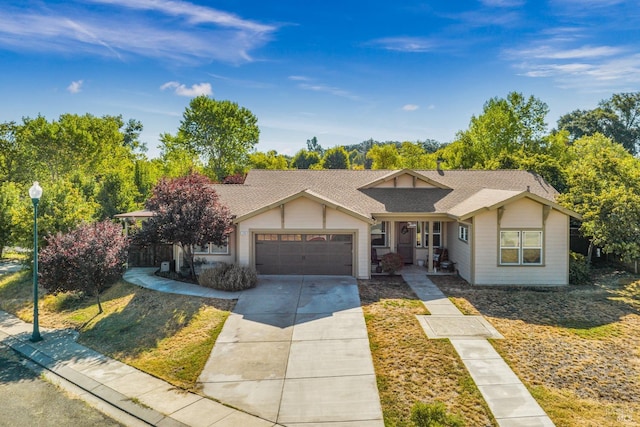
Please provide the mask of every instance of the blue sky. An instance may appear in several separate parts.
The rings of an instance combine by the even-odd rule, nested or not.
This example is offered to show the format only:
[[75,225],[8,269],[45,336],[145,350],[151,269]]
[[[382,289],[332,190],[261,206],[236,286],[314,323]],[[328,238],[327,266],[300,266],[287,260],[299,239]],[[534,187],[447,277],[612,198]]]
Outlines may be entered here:
[[150,147],[149,156],[155,156],[159,133],[175,133],[190,97],[200,94],[233,101],[251,110],[258,118],[261,134],[258,150],[294,154],[314,135],[324,147],[357,143],[370,138],[378,140],[453,140],[457,131],[466,129],[472,114],[479,114],[486,99],[516,91],[538,97],[550,106],[549,127],[553,127],[558,117],[577,108],[589,109],[615,92],[640,91],[640,8],[637,1],[605,0],[359,1],[223,0],[219,1],[135,0],[4,0],[0,13],[0,122],[41,114],[52,120],[64,113],[119,114],[142,121],[145,128],[141,139]]

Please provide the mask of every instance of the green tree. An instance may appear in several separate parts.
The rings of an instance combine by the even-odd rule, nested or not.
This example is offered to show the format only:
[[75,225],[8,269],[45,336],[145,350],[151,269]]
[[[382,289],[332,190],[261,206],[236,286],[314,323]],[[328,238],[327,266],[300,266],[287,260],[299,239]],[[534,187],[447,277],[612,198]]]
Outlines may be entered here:
[[325,151],[321,145],[319,143],[317,137],[313,136],[311,139],[307,140],[307,151],[317,153],[319,157],[323,157],[325,153]]
[[324,156],[322,160],[322,167],[326,169],[350,169],[349,155],[344,147],[339,146],[326,150]]
[[168,133],[164,133],[160,135],[160,143],[161,159],[163,167],[163,176],[169,178],[183,177],[195,172],[204,173],[205,171],[199,156],[194,149],[190,148],[186,142],[181,139],[180,135],[174,136]]
[[244,170],[249,162],[249,153],[259,141],[259,129],[257,125],[257,118],[247,109],[227,100],[218,101],[206,96],[199,96],[192,99],[189,106],[185,109],[179,130],[179,137],[177,141],[185,143],[188,148],[199,155],[203,160],[212,177],[221,182],[225,177]]
[[318,153],[309,151],[302,149],[295,154],[291,162],[291,167],[298,169],[308,169],[315,165],[320,163],[321,159]]
[[10,246],[14,243],[14,216],[13,212],[19,200],[19,191],[15,184],[11,182],[0,183],[0,258],[2,258],[4,248]]
[[276,150],[271,150],[266,153],[262,152],[256,152],[249,155],[249,163],[251,168],[258,169],[285,170],[288,169],[288,163],[287,158],[283,155],[279,155]]
[[400,168],[402,164],[402,160],[395,144],[387,144],[383,145],[374,145],[367,153],[367,158],[372,160],[371,169],[380,169],[391,170]]
[[587,260],[590,260],[591,251],[594,245],[603,247],[605,252],[618,254],[625,260],[640,259],[640,161],[627,152],[623,146],[599,134],[578,139],[570,148],[571,161],[566,170],[568,191],[559,197],[559,201],[569,208],[581,214],[583,218],[581,229],[582,233],[591,240]]
[[478,116],[472,116],[468,129],[458,133],[456,141],[441,152],[450,168],[458,168],[495,169],[501,167],[499,157],[510,158],[512,154],[520,151],[525,155],[536,153],[544,150],[544,139],[546,128],[545,118],[549,107],[543,102],[532,96],[525,98],[521,93],[511,92],[504,98],[493,98],[485,103],[482,114]]

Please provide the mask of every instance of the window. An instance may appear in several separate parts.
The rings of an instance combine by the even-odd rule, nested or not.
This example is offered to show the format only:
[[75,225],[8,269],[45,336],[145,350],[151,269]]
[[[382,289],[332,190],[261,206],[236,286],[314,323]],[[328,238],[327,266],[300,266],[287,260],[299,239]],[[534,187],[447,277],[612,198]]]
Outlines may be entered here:
[[417,222],[416,229],[416,247],[422,247],[422,227],[423,223],[421,222]]
[[217,255],[229,254],[229,248],[227,243],[224,244],[219,246],[215,245],[212,242],[210,245],[210,250],[212,254],[219,254]]
[[[433,247],[441,247],[441,222],[433,222],[433,238],[432,243]],[[424,244],[427,248],[429,244],[429,235],[428,222],[425,222],[424,227]]]
[[459,225],[458,234],[458,238],[463,241],[466,242],[468,242],[468,226],[463,225]]
[[383,247],[387,246],[387,222],[382,222],[371,226],[371,242],[372,246]]
[[200,246],[194,246],[194,253],[199,254],[228,254],[229,252],[228,243],[219,246],[209,242],[209,244]]
[[501,231],[500,238],[500,265],[542,265],[542,231]]

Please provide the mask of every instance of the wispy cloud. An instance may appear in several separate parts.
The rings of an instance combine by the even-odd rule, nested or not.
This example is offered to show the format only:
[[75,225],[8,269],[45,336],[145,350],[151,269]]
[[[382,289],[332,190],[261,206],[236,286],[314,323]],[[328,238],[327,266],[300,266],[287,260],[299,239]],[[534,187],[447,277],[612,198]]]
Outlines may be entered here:
[[162,90],[173,90],[177,95],[181,96],[190,97],[194,97],[202,95],[206,95],[208,96],[212,94],[212,89],[210,83],[204,83],[194,84],[190,87],[175,81],[171,81],[163,84],[160,88]]
[[507,8],[518,7],[524,5],[525,1],[523,0],[481,0],[482,4],[488,7],[496,7]]
[[297,75],[292,75],[287,78],[293,81],[298,82],[297,87],[304,90],[326,93],[354,101],[359,101],[361,98],[350,91],[324,84],[325,83],[317,83],[313,78]]
[[437,46],[431,39],[419,37],[388,37],[374,40],[369,43],[370,44],[387,50],[403,52],[412,52],[419,53],[432,51]]
[[402,107],[402,110],[407,111],[414,111],[419,109],[419,106],[414,104],[407,104]]
[[252,61],[251,52],[267,43],[278,27],[254,22],[223,11],[178,0],[92,0],[104,7],[95,8],[83,1],[77,1],[30,8],[5,7],[0,15],[0,45],[10,49],[46,52],[62,52],[66,54],[84,54],[106,56],[126,61],[129,56],[149,57],[183,63],[218,61],[236,63]]
[[512,61],[515,68],[519,70],[521,75],[533,78],[549,78],[554,80],[559,87],[578,89],[582,91],[612,91],[631,86],[640,82],[640,51],[631,46],[594,45],[582,44],[586,36],[577,31],[564,30],[545,40],[539,41],[537,45],[531,46],[521,49],[513,49],[505,50],[504,54],[507,59]]
[[83,80],[79,80],[75,81],[72,81],[70,85],[67,87],[67,91],[71,93],[72,94],[76,94],[80,92],[82,88],[83,84]]

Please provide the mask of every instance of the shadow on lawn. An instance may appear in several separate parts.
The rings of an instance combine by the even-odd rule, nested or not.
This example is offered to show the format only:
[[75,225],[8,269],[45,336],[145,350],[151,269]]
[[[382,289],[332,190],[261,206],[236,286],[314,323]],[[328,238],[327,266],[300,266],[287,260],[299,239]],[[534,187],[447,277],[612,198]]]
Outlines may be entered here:
[[619,277],[608,277],[604,275],[592,285],[545,288],[497,287],[471,286],[461,278],[450,276],[429,277],[448,297],[458,297],[464,299],[483,316],[523,321],[527,323],[578,329],[588,329],[618,322],[624,317],[630,314],[640,314],[637,306],[629,297],[625,298],[621,297],[628,286],[620,282]]
[[123,357],[135,357],[144,351],[157,346],[158,342],[174,335],[187,326],[203,307],[210,306],[220,310],[229,310],[233,308],[234,301],[199,298],[187,296],[160,293],[141,288],[134,287],[125,296],[134,295],[124,307],[113,309],[105,309],[105,313],[101,314],[101,319],[82,332],[80,342],[95,348],[99,345],[100,351],[109,354],[119,354]]

